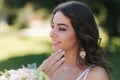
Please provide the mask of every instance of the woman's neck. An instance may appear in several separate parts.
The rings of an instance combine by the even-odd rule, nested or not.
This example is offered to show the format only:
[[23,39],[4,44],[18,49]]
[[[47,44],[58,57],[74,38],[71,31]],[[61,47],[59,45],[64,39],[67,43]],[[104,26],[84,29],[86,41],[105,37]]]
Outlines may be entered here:
[[[65,51],[64,58],[65,56],[65,60],[63,64],[64,67],[78,67],[79,68],[77,64],[77,50],[67,50],[69,51]],[[84,69],[88,67],[89,66],[84,65],[83,68]]]
[[76,65],[76,58],[77,52],[74,50],[68,50],[70,51],[65,51],[65,56],[64,54],[65,60],[64,65],[67,66],[71,66]]

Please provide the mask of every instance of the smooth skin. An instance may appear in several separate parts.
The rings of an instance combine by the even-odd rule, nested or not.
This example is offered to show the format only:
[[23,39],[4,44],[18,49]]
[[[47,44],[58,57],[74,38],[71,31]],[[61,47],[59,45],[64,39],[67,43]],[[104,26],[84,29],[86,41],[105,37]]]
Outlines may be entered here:
[[[57,12],[54,16],[53,21],[51,23],[52,29],[50,33],[50,36],[52,40],[52,50],[55,52],[47,59],[46,59],[40,67],[39,69],[44,69],[44,71],[48,76],[50,80],[76,80],[84,70],[82,70],[78,67],[76,63],[76,59],[78,44],[74,30],[68,17],[66,17],[63,13],[59,11],[60,12]],[[106,72],[104,69],[104,68],[97,66],[99,67],[93,67],[88,74],[87,79],[88,80],[109,80]]]

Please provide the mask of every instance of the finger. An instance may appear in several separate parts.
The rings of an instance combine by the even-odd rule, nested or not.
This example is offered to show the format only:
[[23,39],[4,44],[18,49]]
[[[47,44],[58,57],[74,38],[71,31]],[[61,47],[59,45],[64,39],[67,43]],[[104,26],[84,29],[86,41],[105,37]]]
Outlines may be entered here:
[[52,58],[56,56],[64,50],[60,49],[59,50],[52,54],[49,58]]
[[66,67],[62,67],[62,68],[57,70],[55,73],[56,74],[58,74],[67,69]]
[[44,72],[47,76],[49,73],[50,70],[51,72],[51,67],[52,65],[47,64],[49,63],[48,59],[44,60],[43,62],[38,69],[38,70]]
[[57,70],[65,60],[64,56],[63,58],[62,58],[53,65],[55,66],[52,66],[53,71],[57,71]]
[[[53,59],[53,62],[50,63],[48,60],[50,59],[47,59],[44,61],[43,62],[39,68],[39,71],[42,71],[49,75],[49,73],[51,73],[57,69],[60,65],[61,64],[63,63],[65,59],[64,58],[60,59],[59,58],[59,62],[58,59],[64,52],[58,55],[61,55],[59,56],[55,56],[57,57]],[[54,61],[54,60],[55,60],[56,61]],[[51,67],[52,67],[52,68],[51,69]]]
[[56,74],[59,74],[63,71],[67,69],[66,67],[63,67],[59,69],[54,72],[50,73],[47,75],[49,78],[53,76],[56,76]]
[[[48,59],[44,60],[40,67],[37,69],[40,71],[48,72],[49,71],[53,71],[50,69],[53,65],[54,66],[55,63],[59,60],[60,60],[60,59],[64,54],[65,52],[61,50],[63,49],[61,49],[59,50],[55,53],[55,55],[50,56]],[[59,53],[59,54],[58,55],[58,53]]]
[[49,63],[48,64],[52,66],[53,65],[63,57],[65,52],[63,50],[62,52],[53,57],[49,59]]
[[52,63],[53,65],[57,62],[62,58],[64,57],[65,51],[63,51],[60,53],[51,60],[53,60]]
[[[48,70],[50,71],[47,71],[47,75],[50,76],[54,75],[54,73],[56,73],[61,64],[64,62],[65,58],[60,59],[57,63],[56,63],[52,66],[53,67]],[[60,72],[59,70],[58,72]]]
[[43,71],[44,73],[44,69],[47,63],[47,59],[42,62],[42,63],[38,68],[39,71]]

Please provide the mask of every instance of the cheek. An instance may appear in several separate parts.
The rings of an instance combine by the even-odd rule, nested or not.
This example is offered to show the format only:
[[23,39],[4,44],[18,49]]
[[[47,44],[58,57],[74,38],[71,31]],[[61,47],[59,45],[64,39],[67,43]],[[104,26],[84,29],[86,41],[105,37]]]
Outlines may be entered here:
[[72,35],[69,35],[65,37],[64,38],[62,42],[61,47],[62,48],[65,50],[67,50],[72,49],[75,45],[76,47],[77,41],[75,35],[71,34]]

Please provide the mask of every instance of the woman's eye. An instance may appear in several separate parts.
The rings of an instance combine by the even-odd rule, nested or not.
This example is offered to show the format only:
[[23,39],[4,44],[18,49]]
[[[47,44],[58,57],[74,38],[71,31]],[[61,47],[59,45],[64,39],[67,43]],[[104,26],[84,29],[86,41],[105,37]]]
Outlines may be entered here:
[[59,28],[60,31],[66,31],[66,29],[64,28]]

